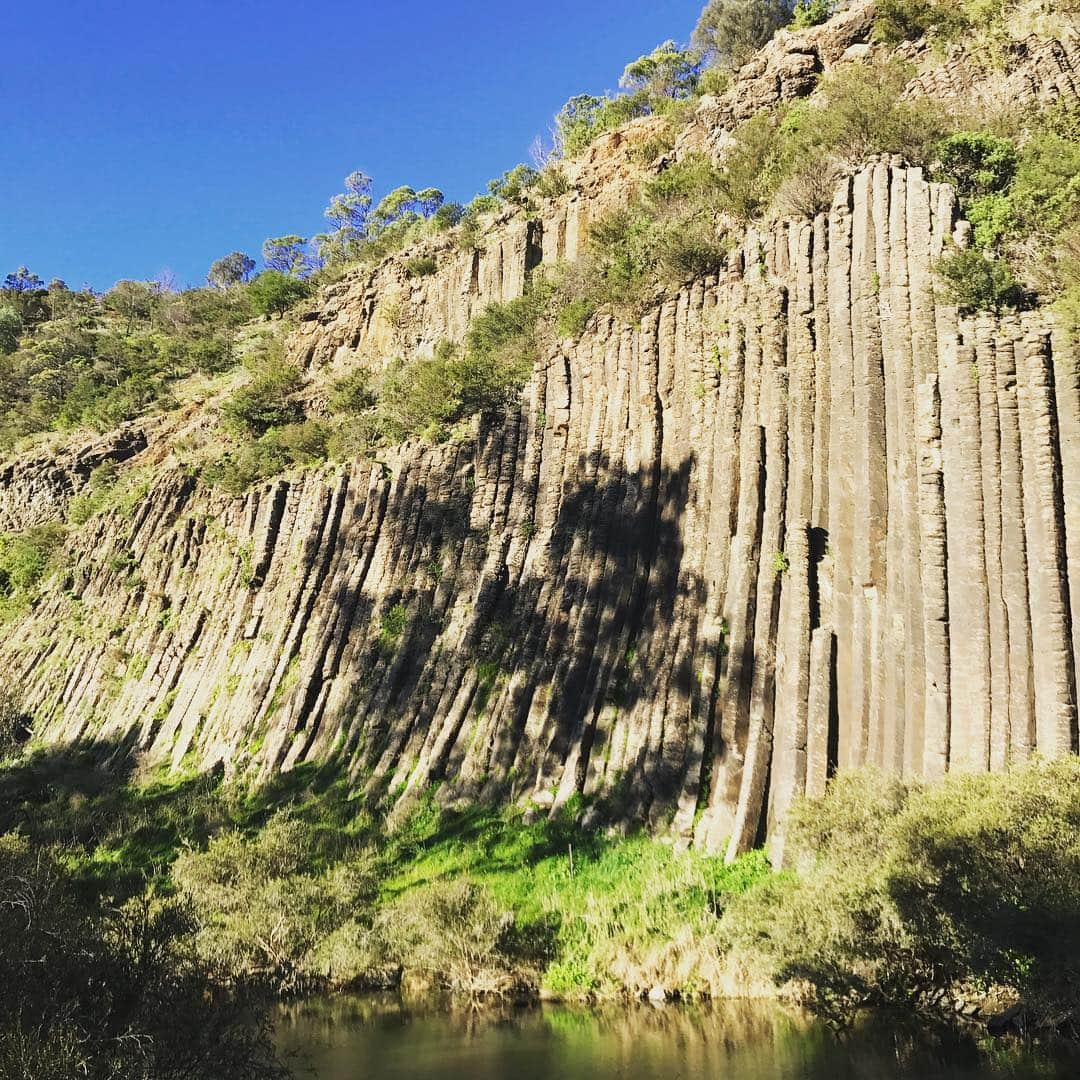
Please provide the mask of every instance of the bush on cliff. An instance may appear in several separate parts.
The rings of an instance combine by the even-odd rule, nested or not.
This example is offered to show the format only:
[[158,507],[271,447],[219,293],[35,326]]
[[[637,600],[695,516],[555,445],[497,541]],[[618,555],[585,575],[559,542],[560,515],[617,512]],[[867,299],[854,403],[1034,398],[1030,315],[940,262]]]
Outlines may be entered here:
[[268,317],[272,315],[282,316],[290,309],[310,294],[310,286],[302,279],[277,270],[266,270],[258,275],[248,286],[248,296],[255,312]]
[[967,252],[942,262],[941,272],[952,299],[966,310],[996,310],[1022,302],[1022,286],[1057,303],[1067,319],[1075,283],[1073,251],[1074,225],[1080,206],[1080,111],[1075,106],[1061,105],[1024,120],[1014,119],[1011,138],[988,130],[963,130],[941,141],[937,155],[937,176],[956,186],[964,216],[972,223],[976,252]]
[[869,771],[840,775],[824,798],[797,805],[787,825],[793,872],[773,877],[734,903],[724,920],[724,929],[733,946],[765,961],[779,983],[794,982],[814,1009],[837,1024],[848,1024],[864,1006],[897,1006],[949,1016],[960,1001],[991,993],[1006,1004],[1022,1001],[1030,1028],[1078,1037],[1080,1024],[1080,760],[1071,758],[1051,763],[1034,761],[998,775],[951,774],[937,786],[910,784]]
[[53,565],[53,559],[65,536],[63,526],[51,524],[33,527],[21,533],[0,535],[0,621],[6,614],[20,610],[33,601],[39,585]]
[[172,387],[180,380],[197,373],[217,373],[231,366],[236,360],[236,329],[252,315],[245,288],[224,290],[194,289],[176,293],[153,283],[123,282],[103,297],[88,291],[73,292],[57,281],[48,288],[34,293],[38,300],[32,320],[23,320],[21,334],[0,370],[0,449],[6,449],[25,436],[54,428],[90,427],[105,430],[153,410],[173,406]]
[[947,255],[937,264],[937,272],[944,285],[945,297],[965,314],[986,311],[1000,312],[1023,304],[1023,292],[1016,281],[1008,264],[1003,260],[989,257],[978,249],[966,249]]
[[710,0],[703,9],[692,35],[692,43],[702,56],[706,64],[728,70],[735,70],[747,61],[757,49],[766,44],[778,30],[790,23],[794,16],[796,6],[793,0]]
[[433,439],[444,437],[450,425],[473,416],[499,413],[513,400],[532,372],[539,350],[539,324],[547,313],[552,292],[547,284],[538,279],[516,300],[488,305],[472,322],[462,347],[443,341],[430,357],[422,357],[392,365],[383,380],[370,421],[374,440],[396,441],[418,435]]

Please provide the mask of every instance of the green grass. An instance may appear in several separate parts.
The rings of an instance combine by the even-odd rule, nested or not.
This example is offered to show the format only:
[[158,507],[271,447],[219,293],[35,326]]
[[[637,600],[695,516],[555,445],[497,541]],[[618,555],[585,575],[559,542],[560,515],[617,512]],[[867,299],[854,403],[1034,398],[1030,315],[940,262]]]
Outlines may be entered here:
[[[400,835],[390,871],[383,885],[383,896],[390,901],[422,886],[466,878],[486,886],[503,906],[513,911],[524,934],[551,933],[553,945],[543,982],[548,989],[569,996],[617,993],[625,988],[625,979],[611,975],[611,957],[621,953],[630,972],[636,962],[646,971],[650,960],[681,937],[691,937],[705,949],[714,949],[718,919],[728,899],[749,889],[770,872],[763,853],[755,852],[732,865],[694,851],[676,851],[671,843],[643,834],[613,838],[579,828],[566,816],[526,824],[518,812],[479,808],[441,816],[422,806]],[[698,988],[692,983],[676,988],[691,994]]]
[[[503,909],[513,912],[520,956],[544,957],[532,977],[565,996],[618,994],[658,957],[680,939],[716,953],[715,930],[727,899],[746,890],[768,873],[764,856],[757,852],[733,866],[643,834],[613,838],[577,825],[580,797],[555,817],[526,822],[519,810],[477,806],[457,813],[439,809],[430,790],[402,821],[391,825],[369,811],[341,776],[304,766],[258,789],[223,783],[220,773],[171,775],[161,769],[137,779],[125,768],[103,764],[107,748],[62,753],[41,749],[0,769],[0,833],[19,829],[41,848],[63,845],[65,862],[82,891],[104,898],[137,895],[148,886],[165,895],[175,890],[170,868],[183,850],[203,850],[214,836],[237,831],[253,839],[283,809],[309,827],[306,874],[327,874],[361,848],[374,850],[379,864],[376,914],[429,887],[468,880],[485,887]],[[624,955],[627,966],[622,975],[612,975],[611,957]],[[690,994],[701,987],[690,977],[678,988]]]

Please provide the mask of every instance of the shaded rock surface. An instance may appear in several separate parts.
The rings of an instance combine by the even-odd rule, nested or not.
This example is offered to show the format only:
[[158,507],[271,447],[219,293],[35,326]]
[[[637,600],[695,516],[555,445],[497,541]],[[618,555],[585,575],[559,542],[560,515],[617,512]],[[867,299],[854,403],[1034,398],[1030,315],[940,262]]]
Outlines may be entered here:
[[[606,821],[644,821],[734,855],[767,833],[782,856],[784,811],[799,792],[818,793],[833,768],[870,762],[914,776],[999,768],[1034,751],[1050,756],[1076,751],[1077,599],[1080,595],[1080,386],[1073,346],[1047,315],[964,318],[935,300],[931,265],[958,227],[954,193],[895,161],[879,161],[841,184],[830,213],[747,233],[726,274],[693,282],[630,326],[604,316],[543,360],[516,409],[457,444],[400,446],[383,460],[302,473],[233,499],[207,491],[181,471],[166,472],[132,515],[94,518],[72,537],[63,578],[0,642],[0,656],[46,737],[127,739],[156,758],[265,773],[307,761],[339,762],[371,797],[404,802],[437,784],[440,799],[525,800],[550,813],[579,792],[598,800]],[[424,286],[435,320],[520,289],[537,236],[527,228]],[[326,359],[374,325],[351,301],[303,332],[296,348]],[[543,228],[565,252],[574,229],[570,216]]]

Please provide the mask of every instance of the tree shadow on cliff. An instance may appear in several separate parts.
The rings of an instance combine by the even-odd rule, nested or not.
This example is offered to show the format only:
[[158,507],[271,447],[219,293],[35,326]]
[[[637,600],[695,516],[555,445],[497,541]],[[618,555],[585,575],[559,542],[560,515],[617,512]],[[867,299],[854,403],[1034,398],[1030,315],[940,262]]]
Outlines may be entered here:
[[[393,570],[382,574],[379,586],[341,584],[330,600],[349,629],[320,666],[354,681],[348,737],[339,758],[363,757],[361,772],[381,764],[370,792],[377,801],[388,797],[394,764],[387,755],[442,723],[453,689],[473,674],[476,687],[467,709],[465,738],[496,708],[486,773],[459,782],[455,767],[463,751],[457,740],[448,740],[428,772],[431,781],[448,780],[465,796],[504,801],[528,778],[511,774],[516,758],[552,774],[576,746],[581,781],[592,755],[610,753],[600,715],[618,713],[617,724],[648,725],[655,711],[687,716],[706,726],[706,748],[712,743],[714,689],[700,683],[701,648],[697,640],[707,592],[701,551],[687,552],[686,521],[698,462],[690,452],[678,464],[631,468],[605,455],[581,455],[565,467],[554,522],[527,517],[525,522],[492,534],[472,527],[476,491],[460,476],[417,484],[406,502],[393,505],[383,527],[394,527]],[[625,770],[644,783],[614,787],[627,800],[668,802],[681,791],[687,767],[688,723],[665,734],[663,755],[654,744]],[[441,645],[449,609],[460,617],[462,597],[472,597],[462,641],[452,655]],[[527,717],[538,706],[549,717],[535,745],[523,746]],[[520,578],[509,555],[524,545],[531,549]],[[305,711],[317,701],[319,685],[306,691]],[[339,668],[348,647],[356,649],[346,669]],[[522,506],[517,502],[511,519],[520,522]],[[307,731],[308,746],[315,745],[316,731]],[[490,560],[493,545],[501,546],[500,557]],[[552,492],[535,494],[538,505]],[[531,505],[525,514],[543,513]]]
[[[707,584],[687,553],[685,527],[695,460],[691,454],[677,466],[630,470],[604,456],[597,460],[582,456],[565,474],[576,479],[564,484],[546,562],[555,580],[532,576],[503,591],[492,614],[515,629],[502,660],[511,671],[521,666],[528,674],[511,705],[515,721],[502,727],[495,757],[507,763],[516,756],[528,709],[537,693],[547,693],[550,724],[536,753],[549,764],[564,761],[572,746],[579,745],[579,787],[591,755],[611,752],[598,721],[602,712],[617,713],[619,723],[649,724],[653,710],[667,710],[667,702],[691,703],[711,732],[712,701],[699,701],[700,685],[695,675],[696,639]],[[671,800],[682,786],[685,764],[663,755],[646,770],[644,760],[633,763],[654,799]],[[547,612],[540,618],[536,607],[546,588],[553,592]],[[623,784],[623,799],[640,799],[642,792]]]

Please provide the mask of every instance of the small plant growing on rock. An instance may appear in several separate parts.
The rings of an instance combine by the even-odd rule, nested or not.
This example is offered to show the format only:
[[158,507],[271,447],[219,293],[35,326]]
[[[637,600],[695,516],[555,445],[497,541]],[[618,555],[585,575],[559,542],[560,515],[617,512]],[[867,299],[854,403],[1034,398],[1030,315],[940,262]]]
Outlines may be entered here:
[[939,262],[937,272],[943,283],[946,298],[964,313],[983,311],[999,312],[1006,309],[1019,307],[1023,299],[1023,293],[1007,263],[1002,260],[989,257],[977,249],[965,249],[946,257]]

